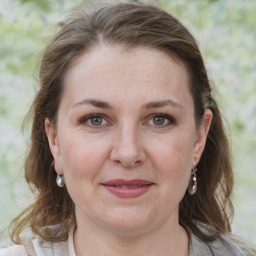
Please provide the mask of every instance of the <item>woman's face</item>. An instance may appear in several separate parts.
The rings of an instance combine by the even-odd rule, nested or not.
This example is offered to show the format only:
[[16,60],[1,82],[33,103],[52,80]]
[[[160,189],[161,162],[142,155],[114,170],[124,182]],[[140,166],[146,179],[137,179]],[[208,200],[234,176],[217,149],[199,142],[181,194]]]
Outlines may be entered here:
[[166,54],[156,49],[138,48],[127,50],[120,46],[107,46],[101,45],[82,55],[69,69],[65,78],[65,88],[59,107],[56,130],[46,118],[46,132],[48,136],[50,147],[55,160],[55,169],[58,174],[64,174],[66,186],[75,204],[75,208],[78,225],[90,225],[113,232],[130,234],[131,233],[147,232],[162,226],[178,223],[178,206],[185,193],[194,161],[198,162],[203,150],[212,114],[207,109],[202,124],[197,130],[195,126],[193,101],[189,90],[187,74],[185,68],[179,63]]

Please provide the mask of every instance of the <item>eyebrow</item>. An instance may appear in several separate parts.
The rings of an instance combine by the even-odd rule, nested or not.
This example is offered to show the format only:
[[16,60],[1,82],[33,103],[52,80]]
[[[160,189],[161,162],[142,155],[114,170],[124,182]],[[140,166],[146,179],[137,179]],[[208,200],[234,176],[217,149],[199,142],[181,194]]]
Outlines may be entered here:
[[78,102],[71,106],[73,107],[71,108],[76,107],[82,105],[90,105],[98,108],[111,109],[113,108],[110,104],[99,100],[91,99],[85,99],[83,100]]
[[[83,100],[78,102],[71,106],[73,107],[71,108],[76,107],[82,105],[90,105],[98,108],[109,109],[113,109],[113,107],[108,103],[100,100],[92,99],[85,99]],[[170,106],[177,108],[181,108],[182,110],[182,106],[178,103],[170,99],[167,100],[157,101],[150,102],[144,105],[143,106],[144,109],[161,108],[161,107]]]
[[170,99],[166,99],[168,100],[158,101],[150,102],[144,105],[144,108],[147,109],[155,108],[159,108],[167,106],[171,106],[177,108],[181,108],[182,110],[183,106],[178,103]]

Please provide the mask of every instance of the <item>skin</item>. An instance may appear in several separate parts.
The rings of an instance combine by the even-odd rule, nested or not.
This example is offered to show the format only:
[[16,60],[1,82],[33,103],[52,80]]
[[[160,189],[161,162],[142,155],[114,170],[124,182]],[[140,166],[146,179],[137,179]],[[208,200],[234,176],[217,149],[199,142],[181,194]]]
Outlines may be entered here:
[[[48,119],[44,123],[51,151],[54,157],[56,173],[64,175],[67,188],[75,204],[77,227],[74,237],[75,248],[77,255],[184,255],[188,255],[188,238],[186,232],[178,223],[178,206],[186,191],[194,161],[198,163],[204,148],[212,117],[211,111],[206,109],[200,128],[195,126],[193,101],[189,89],[186,69],[183,65],[159,50],[140,47],[128,50],[118,45],[107,45],[101,44],[83,54],[70,68],[65,77],[65,87],[58,111],[57,126],[52,125]],[[119,198],[108,191],[100,184],[113,179],[140,179],[149,181],[155,184],[144,194],[135,198]],[[94,119],[90,118],[90,114],[100,114]],[[153,115],[161,113],[165,115],[157,118]],[[163,104],[151,104],[159,101]],[[107,104],[99,104],[94,102],[103,102]]]

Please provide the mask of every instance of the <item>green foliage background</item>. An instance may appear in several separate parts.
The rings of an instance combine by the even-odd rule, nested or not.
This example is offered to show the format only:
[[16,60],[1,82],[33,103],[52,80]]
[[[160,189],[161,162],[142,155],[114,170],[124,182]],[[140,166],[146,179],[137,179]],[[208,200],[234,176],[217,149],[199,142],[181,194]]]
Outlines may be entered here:
[[[204,56],[210,77],[214,82],[216,89],[216,96],[221,104],[224,115],[228,121],[227,127],[230,132],[230,138],[232,143],[234,168],[236,173],[236,184],[234,192],[235,216],[233,223],[234,232],[248,239],[256,241],[256,118],[256,0],[159,0],[158,4],[178,18],[188,27],[197,40]],[[41,52],[52,36],[58,30],[58,23],[68,17],[71,9],[82,2],[78,0],[0,0],[0,120],[0,230],[6,227],[12,218],[31,201],[32,197],[24,181],[23,172],[23,163],[27,139],[29,135],[29,128],[23,133],[21,127],[22,121],[28,109],[37,88],[37,83],[36,79]]]

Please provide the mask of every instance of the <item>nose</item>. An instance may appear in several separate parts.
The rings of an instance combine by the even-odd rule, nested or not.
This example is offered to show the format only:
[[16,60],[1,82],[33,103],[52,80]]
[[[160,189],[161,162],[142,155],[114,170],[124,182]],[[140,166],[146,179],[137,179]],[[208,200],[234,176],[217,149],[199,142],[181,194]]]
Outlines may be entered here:
[[136,128],[132,128],[127,126],[119,129],[117,131],[114,138],[114,144],[110,155],[110,159],[126,168],[130,168],[135,167],[143,163],[146,159],[146,155],[142,145],[138,130]]

